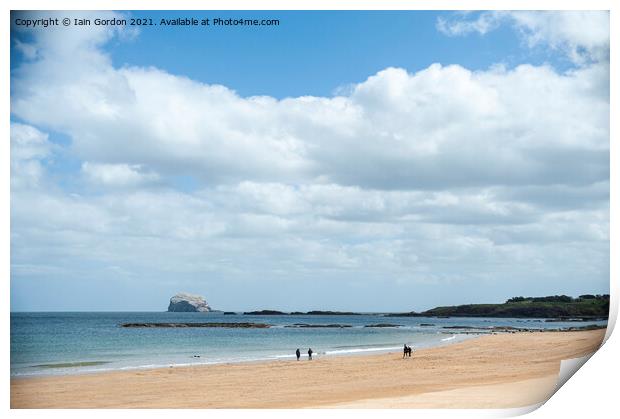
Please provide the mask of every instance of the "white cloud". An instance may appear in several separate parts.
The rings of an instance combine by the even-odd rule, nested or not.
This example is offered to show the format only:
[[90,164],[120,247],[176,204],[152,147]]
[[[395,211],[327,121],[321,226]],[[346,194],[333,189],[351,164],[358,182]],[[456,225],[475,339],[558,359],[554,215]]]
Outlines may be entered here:
[[610,40],[609,11],[487,11],[474,15],[470,13],[456,13],[451,19],[439,18],[437,22],[437,29],[448,36],[460,36],[476,33],[483,35],[498,28],[501,24],[506,23],[515,28],[529,47],[544,46],[560,51],[565,54],[575,63],[581,65],[590,61],[609,60],[609,44]]
[[156,181],[160,178],[156,173],[150,172],[143,172],[140,165],[116,164],[100,164],[88,162],[82,163],[82,171],[87,178],[93,182],[108,186],[135,186]]
[[495,29],[500,25],[501,21],[502,12],[492,11],[489,12],[481,13],[477,19],[469,20],[465,18],[471,14],[464,12],[455,13],[456,18],[448,19],[441,17],[438,18],[436,26],[439,31],[449,36],[460,36],[467,35],[474,32],[483,35]]
[[510,14],[515,26],[523,35],[530,47],[541,45],[547,45],[551,48],[565,52],[573,62],[581,64],[589,60],[609,60],[610,35],[609,12],[605,11],[581,11],[536,13],[515,11]]
[[36,58],[37,56],[37,49],[34,45],[27,43],[19,41],[21,40],[16,39],[14,42],[14,47],[23,54],[26,59],[32,60]]
[[44,170],[41,161],[49,157],[51,153],[53,146],[48,140],[48,135],[31,126],[18,123],[11,123],[11,133],[10,137],[11,145],[11,184],[12,188],[28,187],[35,187],[39,185],[43,178]]
[[[329,98],[305,97],[278,100],[267,97],[243,98],[223,86],[207,85],[153,69],[127,68],[119,70],[106,66],[96,72],[78,73],[74,79],[55,79],[41,62],[26,66],[25,77],[14,78],[13,114],[30,122],[67,133],[72,139],[72,150],[83,160],[111,164],[141,165],[162,174],[187,174],[212,184],[247,180],[305,182],[320,179],[335,183],[376,188],[420,189],[493,184],[567,184],[599,181],[608,177],[607,155],[609,102],[607,89],[608,67],[601,64],[560,75],[548,67],[521,66],[509,71],[496,68],[476,73],[459,66],[433,65],[414,74],[393,68],[382,71],[356,86],[350,96]],[[568,164],[557,164],[557,155],[563,155]],[[584,170],[574,171],[570,165],[579,162]]]
[[51,144],[48,140],[48,135],[31,126],[18,123],[11,123],[11,156],[13,160],[22,160],[41,159],[46,157],[50,154]]

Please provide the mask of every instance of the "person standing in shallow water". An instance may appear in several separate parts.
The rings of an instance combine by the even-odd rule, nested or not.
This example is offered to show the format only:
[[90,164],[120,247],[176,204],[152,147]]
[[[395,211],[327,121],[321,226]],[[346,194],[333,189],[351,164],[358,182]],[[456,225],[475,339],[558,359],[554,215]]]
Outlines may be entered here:
[[297,361],[299,361],[300,357],[300,349],[298,348],[297,347],[296,354]]
[[313,352],[311,348],[308,349],[308,354],[309,360],[312,360],[312,354]]

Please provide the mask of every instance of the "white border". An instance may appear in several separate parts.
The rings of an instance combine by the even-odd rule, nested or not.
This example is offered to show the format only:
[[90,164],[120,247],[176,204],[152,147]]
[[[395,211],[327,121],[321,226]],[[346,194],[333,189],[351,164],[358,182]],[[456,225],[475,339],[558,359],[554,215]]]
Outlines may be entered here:
[[[416,0],[359,0],[355,1],[313,0],[297,0],[293,1],[273,0],[254,1],[248,0],[204,1],[177,0],[173,1],[153,0],[148,1],[134,0],[123,1],[97,0],[86,2],[75,0],[46,1],[42,0],[6,0],[1,3],[5,13],[0,21],[5,60],[0,69],[3,83],[2,119],[5,135],[0,151],[0,168],[2,175],[0,190],[3,205],[0,209],[0,269],[5,279],[3,291],[5,312],[1,337],[5,363],[2,363],[2,398],[5,409],[9,409],[10,373],[9,311],[10,303],[9,283],[10,271],[10,230],[9,203],[10,195],[9,178],[10,174],[9,151],[10,84],[8,63],[10,27],[8,14],[10,9],[69,10],[309,10],[376,10],[387,9],[406,10],[473,10],[496,9],[529,10],[611,10],[611,75],[618,74],[614,59],[618,57],[617,30],[620,24],[617,14],[619,7],[611,0],[572,1],[564,0],[512,0],[508,1],[462,0]],[[617,355],[620,347],[617,336],[609,336],[617,318],[618,308],[618,258],[611,257],[610,275],[611,311],[606,343],[581,370],[542,407],[529,415],[534,418],[579,417],[607,417],[618,408],[615,387],[620,371]],[[92,417],[107,417],[111,414],[128,414],[133,416],[155,418],[181,414],[193,417],[206,415],[224,418],[235,418],[240,416],[313,418],[317,415],[340,417],[368,417],[377,415],[401,418],[403,414],[437,418],[466,417],[504,417],[527,412],[527,410],[500,409],[496,410],[416,410],[404,412],[397,410],[348,410],[344,411],[282,410],[219,410],[215,411],[187,410],[181,412],[161,410],[119,411],[89,410],[87,414]],[[619,211],[617,188],[619,183],[617,167],[611,164],[610,222],[611,236],[610,255],[620,255],[618,244],[618,224],[615,215]],[[613,117],[618,101],[618,88],[615,78],[611,77],[611,163],[620,162],[617,143],[617,124]],[[33,416],[56,417],[81,417],[85,412],[74,410],[44,410],[40,411],[10,410],[9,415],[17,417]]]

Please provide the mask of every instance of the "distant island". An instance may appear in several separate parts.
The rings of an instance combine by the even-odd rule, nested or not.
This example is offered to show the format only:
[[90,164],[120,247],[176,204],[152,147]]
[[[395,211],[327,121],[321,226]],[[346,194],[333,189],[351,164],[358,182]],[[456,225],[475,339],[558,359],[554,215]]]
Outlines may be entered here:
[[314,310],[313,311],[309,311],[305,313],[301,312],[294,312],[290,314],[292,315],[344,315],[361,315],[361,313],[351,312],[330,311],[326,311]]
[[242,314],[247,315],[286,315],[287,313],[275,310],[261,310],[259,311],[255,311],[245,312]]
[[213,311],[206,301],[203,296],[186,293],[179,293],[170,298],[169,305],[167,311],[170,312],[208,312]]
[[[540,318],[562,320],[566,319],[579,320],[608,319],[609,310],[609,294],[599,295],[585,294],[575,298],[564,295],[558,295],[542,297],[513,297],[503,303],[495,304],[471,304],[452,306],[440,306],[421,312],[414,311],[399,313],[374,313],[388,317],[484,317],[509,318]],[[180,293],[170,298],[169,312],[213,312],[202,296]],[[243,315],[260,316],[282,315],[343,316],[361,315],[363,313],[344,311],[314,310],[306,312],[296,311],[290,313],[271,309],[248,311],[242,313]],[[228,311],[224,315],[234,315],[239,313]]]
[[596,295],[586,294],[575,298],[564,295],[541,297],[514,297],[501,304],[472,304],[453,306],[441,306],[423,312],[391,313],[385,315],[388,317],[489,317],[512,318],[579,318],[584,320],[608,318],[609,310],[609,295]]
[[251,311],[242,313],[245,315],[333,315],[361,315],[361,313],[351,312],[329,311],[324,311],[316,310],[305,312],[301,312],[297,311],[289,313],[276,310],[261,310],[257,311]]

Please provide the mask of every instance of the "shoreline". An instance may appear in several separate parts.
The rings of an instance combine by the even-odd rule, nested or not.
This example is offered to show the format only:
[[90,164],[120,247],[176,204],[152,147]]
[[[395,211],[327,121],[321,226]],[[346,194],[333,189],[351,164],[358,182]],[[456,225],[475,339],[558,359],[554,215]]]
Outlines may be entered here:
[[[47,373],[39,372],[27,374],[16,374],[10,376],[11,380],[58,377],[92,375],[119,372],[129,372],[146,371],[173,368],[195,368],[225,365],[248,365],[252,364],[288,362],[295,359],[295,354],[276,354],[258,358],[252,357],[240,359],[235,359],[200,362],[170,363],[135,365],[88,370],[86,369],[68,372],[64,371],[55,373],[51,371]],[[325,351],[314,351],[313,360],[347,357],[361,357],[384,354],[397,353],[403,348],[395,343],[394,346],[381,346],[377,347],[367,346],[352,347],[348,349],[332,349]],[[492,333],[474,332],[443,332],[446,336],[451,335],[433,344],[421,344],[417,346],[413,345],[415,351],[442,347],[456,344],[481,337],[490,335]],[[57,365],[72,364],[83,364],[106,365],[113,361],[77,361],[75,362],[62,362]],[[301,361],[307,361],[307,354],[302,352]],[[53,367],[49,370],[57,369]],[[57,367],[61,369],[65,367]]]
[[[218,355],[212,356],[199,352],[199,356],[188,356],[188,359],[171,361],[148,357],[132,360],[132,364],[122,361],[97,358],[91,358],[65,359],[38,365],[22,366],[15,370],[11,366],[10,379],[17,379],[79,375],[87,375],[123,371],[142,371],[163,368],[178,368],[236,364],[247,364],[259,362],[276,362],[294,359],[294,355],[283,350],[267,353],[257,353],[231,357]],[[437,331],[428,335],[444,335],[445,337],[433,342],[403,342],[413,347],[415,351],[425,349],[445,346],[484,336],[503,334],[528,333],[562,333],[606,329],[606,325],[591,325],[556,329],[552,328],[547,329],[515,326],[485,326],[479,327],[455,325],[457,326],[444,326]],[[315,358],[350,356],[362,356],[399,351],[402,347],[400,343],[392,342],[385,342],[381,344],[375,344],[343,347],[319,348],[314,351]],[[128,327],[144,327],[151,323],[127,323]],[[168,325],[177,325],[186,323],[161,323]],[[394,324],[382,327],[394,328]],[[304,351],[302,359],[307,358]],[[201,327],[205,323],[196,323]],[[220,327],[221,323],[213,323]],[[155,326],[146,326],[147,329]]]
[[[315,407],[447,407],[508,407],[518,407],[543,401],[554,391],[561,360],[583,356],[599,348],[606,329],[601,330],[555,333],[511,333],[482,336],[450,344],[415,351],[412,358],[403,359],[400,352],[321,357],[311,361],[281,360],[105,372],[88,374],[36,377],[11,377],[11,408],[292,408]],[[531,389],[530,394],[525,396],[514,388]]]

